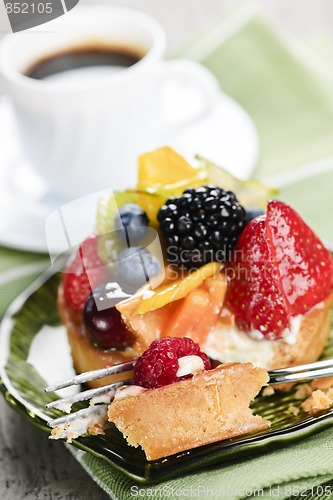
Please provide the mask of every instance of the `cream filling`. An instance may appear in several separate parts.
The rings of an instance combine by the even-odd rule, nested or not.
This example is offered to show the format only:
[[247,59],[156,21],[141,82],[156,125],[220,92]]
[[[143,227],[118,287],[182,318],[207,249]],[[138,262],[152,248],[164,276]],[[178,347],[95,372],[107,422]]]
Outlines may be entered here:
[[222,362],[250,362],[256,366],[262,367],[269,370],[276,351],[276,350],[281,343],[286,343],[293,346],[296,342],[301,326],[303,315],[298,315],[290,319],[290,328],[284,330],[281,340],[271,340],[267,338],[258,330],[253,330],[250,332],[244,332],[240,330],[234,325],[228,327],[224,326],[222,321],[211,331],[203,348],[207,355],[212,358]]
[[135,385],[130,385],[128,386],[122,386],[118,388],[115,394],[114,401],[119,401],[127,398],[130,397],[138,396],[142,394],[148,390],[143,387]]
[[178,366],[179,366],[178,370],[176,374],[177,377],[181,377],[192,374],[193,375],[197,373],[201,373],[204,369],[204,363],[201,357],[196,355],[187,355],[189,356],[185,356],[178,359]]

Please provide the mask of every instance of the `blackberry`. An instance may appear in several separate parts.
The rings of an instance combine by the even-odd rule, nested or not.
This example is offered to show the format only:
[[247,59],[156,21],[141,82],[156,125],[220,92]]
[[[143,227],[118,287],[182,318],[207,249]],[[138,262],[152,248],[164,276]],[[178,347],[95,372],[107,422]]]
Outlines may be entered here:
[[169,198],[166,203],[160,209],[157,217],[160,224],[160,229],[166,248],[167,259],[170,263],[192,268],[197,268],[211,261],[224,262],[230,260],[231,254],[241,233],[246,225],[246,212],[233,193],[213,185],[206,185],[193,190],[193,188],[185,190],[182,196]]

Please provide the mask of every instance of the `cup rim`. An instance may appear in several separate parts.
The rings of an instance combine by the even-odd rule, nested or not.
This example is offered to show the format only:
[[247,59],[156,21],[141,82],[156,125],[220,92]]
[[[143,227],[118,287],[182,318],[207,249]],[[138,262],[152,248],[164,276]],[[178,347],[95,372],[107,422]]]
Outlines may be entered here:
[[57,82],[34,79],[23,74],[12,68],[9,59],[10,51],[14,42],[14,36],[38,36],[38,32],[45,31],[45,27],[52,22],[41,25],[44,29],[42,30],[40,26],[35,27],[20,33],[7,34],[0,43],[0,72],[7,81],[16,86],[28,90],[46,93],[55,92],[59,93],[78,92],[93,89],[103,88],[115,83],[124,83],[135,75],[141,73],[158,61],[163,58],[166,48],[166,35],[162,26],[152,17],[138,10],[126,7],[98,4],[100,5],[90,5],[78,6],[64,15],[68,16],[76,12],[103,11],[114,13],[125,21],[130,16],[131,20],[148,29],[152,35],[154,42],[152,46],[144,56],[138,62],[122,71],[111,75],[104,76],[102,81],[84,82],[78,87],[77,83],[62,83],[61,85]]

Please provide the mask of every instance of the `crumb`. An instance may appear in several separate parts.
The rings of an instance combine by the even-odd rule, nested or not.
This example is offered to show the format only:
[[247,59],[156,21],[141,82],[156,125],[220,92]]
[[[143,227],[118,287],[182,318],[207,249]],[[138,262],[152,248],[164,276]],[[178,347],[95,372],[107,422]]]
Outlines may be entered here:
[[333,384],[333,378],[332,376],[330,377],[326,377],[313,380],[311,384],[311,388],[314,390],[320,389],[321,390],[329,389],[332,388]]
[[69,444],[73,440],[88,433],[92,435],[104,434],[105,429],[108,425],[107,420],[107,414],[104,405],[95,408],[95,414],[82,417],[79,416],[73,420],[59,425],[52,429],[50,439],[65,439]]
[[91,422],[88,425],[88,426],[87,430],[90,435],[100,435],[105,433],[105,425],[101,423],[97,423]]
[[312,389],[310,385],[308,384],[303,384],[295,393],[295,398],[299,400],[304,399],[305,399],[310,396],[311,396],[312,392]]
[[297,416],[299,414],[300,410],[299,408],[293,405],[291,405],[288,407],[288,411],[294,415]]
[[55,437],[53,438],[55,439],[59,439],[57,438],[61,439],[61,436],[60,435],[62,431],[59,427],[58,427],[51,429],[51,436]]
[[68,443],[72,443],[72,440],[80,436],[76,432],[71,429],[70,424],[62,424],[64,425],[53,428],[51,432],[50,439],[56,439],[54,440],[62,439],[66,439],[67,444]]
[[317,412],[323,410],[330,408],[333,402],[323,391],[319,390],[315,390],[310,397],[307,398],[301,405],[302,409],[312,415]]
[[272,386],[268,386],[264,388],[262,392],[262,396],[264,397],[268,397],[276,393],[275,392],[275,391],[273,387]]
[[333,387],[329,388],[326,392],[327,396],[333,401]]

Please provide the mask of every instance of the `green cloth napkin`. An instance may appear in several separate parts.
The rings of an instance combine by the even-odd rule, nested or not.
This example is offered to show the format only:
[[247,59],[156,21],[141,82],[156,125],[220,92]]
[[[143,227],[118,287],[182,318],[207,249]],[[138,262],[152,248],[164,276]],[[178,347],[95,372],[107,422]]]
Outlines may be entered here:
[[[111,497],[121,500],[127,500],[131,498],[178,498],[182,499],[199,498],[203,500],[218,499],[223,497],[233,499],[252,496],[262,498],[285,498],[300,495],[307,491],[315,497],[316,493],[320,494],[322,487],[327,494],[323,498],[333,498],[333,430],[327,430],[312,437],[281,449],[252,458],[234,461],[229,464],[225,464],[154,485],[144,486],[135,482],[116,470],[112,470],[102,459],[98,459],[89,454],[70,448],[73,453],[82,465]],[[327,481],[327,486],[320,486]]]
[[[261,18],[255,16],[246,20],[232,35],[225,39],[226,26],[220,24],[183,51],[181,55],[196,58],[202,62],[216,74],[224,91],[232,96],[249,112],[258,129],[261,147],[260,156],[256,172],[257,177],[264,178],[281,187],[281,198],[291,202],[323,237],[333,241],[333,228],[329,221],[333,199],[330,194],[333,178],[333,89],[324,78],[296,58],[285,43]],[[71,447],[71,451],[96,482],[113,498],[124,500],[139,498],[235,498],[251,496],[288,498],[300,495],[307,490],[308,498],[322,497],[331,499],[331,480],[333,486],[333,430],[325,430],[318,434],[275,451],[262,450],[262,454],[193,473],[153,486],[143,486],[134,482],[96,457]],[[0,249],[0,270],[1,314],[12,299],[32,281],[48,263],[45,256]]]

